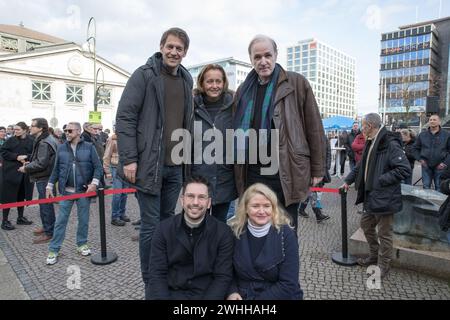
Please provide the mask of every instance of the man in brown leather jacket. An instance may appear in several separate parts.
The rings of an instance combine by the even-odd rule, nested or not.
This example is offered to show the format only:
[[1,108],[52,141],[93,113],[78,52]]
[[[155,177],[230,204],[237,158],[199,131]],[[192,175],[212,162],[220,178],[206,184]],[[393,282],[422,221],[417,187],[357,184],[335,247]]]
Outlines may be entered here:
[[[247,187],[258,182],[266,184],[276,192],[279,200],[290,214],[294,225],[297,230],[297,210],[299,202],[306,200],[310,187],[320,182],[325,173],[325,159],[326,153],[324,140],[324,131],[318,107],[311,86],[303,76],[297,73],[286,71],[277,63],[277,46],[274,40],[266,36],[258,35],[250,43],[248,51],[254,69],[250,72],[245,81],[237,90],[234,106],[234,128],[249,132],[253,129],[257,137],[257,147],[252,146],[252,139],[249,139],[244,147],[246,154],[245,163],[235,165],[236,183],[240,196]],[[272,175],[264,172],[268,167],[260,157],[261,150],[271,150],[270,155],[271,161],[278,161],[278,171]],[[268,138],[260,133],[266,130]]]

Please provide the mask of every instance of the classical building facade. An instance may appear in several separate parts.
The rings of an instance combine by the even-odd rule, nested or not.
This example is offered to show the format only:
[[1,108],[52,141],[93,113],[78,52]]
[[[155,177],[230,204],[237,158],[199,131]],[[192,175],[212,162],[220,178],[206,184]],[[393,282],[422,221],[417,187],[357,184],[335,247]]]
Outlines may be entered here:
[[[10,51],[4,50],[0,58],[0,125],[14,124],[20,121],[24,121],[29,124],[33,118],[42,117],[48,119],[51,126],[60,128],[69,121],[85,122],[89,120],[89,112],[94,110],[94,92],[97,92],[98,110],[101,114],[104,128],[112,128],[119,100],[130,74],[121,68],[98,56],[96,62],[97,71],[100,67],[103,72],[99,72],[97,87],[94,89],[94,59],[92,55],[83,51],[82,47],[75,43],[64,42],[55,44],[41,43],[37,45],[39,39],[35,39],[36,46],[27,50],[20,44],[24,34],[16,35],[19,46],[15,52],[12,45]],[[12,39],[14,35],[9,33],[8,38]]]

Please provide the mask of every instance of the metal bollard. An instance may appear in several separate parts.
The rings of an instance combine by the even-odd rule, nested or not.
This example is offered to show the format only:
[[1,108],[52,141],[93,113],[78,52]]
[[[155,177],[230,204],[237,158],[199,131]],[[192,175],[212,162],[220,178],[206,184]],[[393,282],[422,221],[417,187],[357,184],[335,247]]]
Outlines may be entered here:
[[104,188],[100,188],[97,193],[98,194],[99,204],[100,231],[101,245],[101,254],[92,255],[91,262],[96,265],[107,265],[115,262],[118,258],[117,254],[113,252],[107,252],[106,239],[106,232],[105,209],[105,197]]
[[347,230],[347,193],[344,189],[340,189],[341,201],[341,212],[342,246],[342,252],[336,252],[332,254],[332,261],[337,264],[344,266],[353,266],[357,264],[356,258],[348,254],[348,242],[347,237],[348,239]]

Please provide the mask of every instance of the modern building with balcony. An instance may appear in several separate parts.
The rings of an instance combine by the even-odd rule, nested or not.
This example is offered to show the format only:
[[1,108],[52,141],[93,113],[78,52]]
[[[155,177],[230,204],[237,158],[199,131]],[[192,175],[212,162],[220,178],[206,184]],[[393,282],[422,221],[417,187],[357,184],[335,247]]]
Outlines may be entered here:
[[379,112],[384,115],[385,123],[389,124],[396,122],[406,121],[410,124],[417,125],[424,123],[427,110],[427,98],[435,96],[439,107],[438,113],[445,118],[449,112],[449,99],[448,95],[449,81],[450,17],[399,27],[399,30],[382,34],[381,44]]

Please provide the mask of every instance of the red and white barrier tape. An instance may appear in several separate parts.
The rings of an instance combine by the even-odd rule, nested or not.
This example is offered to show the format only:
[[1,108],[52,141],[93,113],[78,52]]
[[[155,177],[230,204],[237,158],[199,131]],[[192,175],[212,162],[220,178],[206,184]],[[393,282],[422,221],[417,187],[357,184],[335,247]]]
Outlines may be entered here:
[[[97,192],[89,192],[91,193],[75,194],[64,196],[56,197],[45,199],[27,201],[12,203],[0,204],[0,209],[6,209],[10,208],[27,206],[39,204],[46,204],[59,202],[67,200],[74,200],[82,198],[93,197],[97,196]],[[106,195],[110,195],[126,193],[134,193],[138,191],[135,189],[130,188],[126,189],[113,189],[105,190],[104,193]],[[340,193],[340,189],[320,188],[311,188],[310,191],[322,192],[327,193]]]

